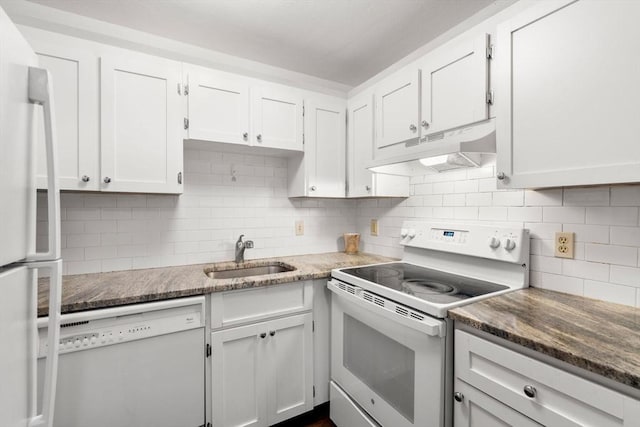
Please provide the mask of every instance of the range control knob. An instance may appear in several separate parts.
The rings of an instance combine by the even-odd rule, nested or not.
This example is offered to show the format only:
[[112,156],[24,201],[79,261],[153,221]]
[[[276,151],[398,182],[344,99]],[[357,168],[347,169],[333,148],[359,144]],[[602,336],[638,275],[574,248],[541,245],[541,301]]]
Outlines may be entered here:
[[507,251],[509,251],[513,250],[516,246],[516,242],[514,240],[507,238],[505,239],[504,239],[502,243],[504,247]]
[[414,229],[409,229],[408,232],[408,237],[410,238],[414,238],[416,235],[416,230]]
[[78,347],[80,347],[81,343],[80,339],[78,337],[74,342],[74,346],[77,348]]
[[499,247],[500,245],[500,241],[498,238],[494,237],[490,237],[488,240],[488,245],[492,248],[494,249]]
[[400,234],[402,238],[408,237],[407,236],[409,232],[408,229],[404,228],[402,228]]

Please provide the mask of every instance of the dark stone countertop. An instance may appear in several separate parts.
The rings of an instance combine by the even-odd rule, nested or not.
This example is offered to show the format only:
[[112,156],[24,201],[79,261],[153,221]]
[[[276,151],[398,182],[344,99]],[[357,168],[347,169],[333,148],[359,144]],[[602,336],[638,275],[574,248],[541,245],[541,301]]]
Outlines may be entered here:
[[[138,303],[205,294],[215,292],[266,286],[297,281],[328,278],[332,269],[360,265],[395,261],[397,259],[362,253],[350,255],[340,252],[327,253],[248,260],[243,263],[244,267],[260,266],[269,263],[284,263],[296,267],[294,271],[267,275],[228,279],[211,279],[205,275],[205,271],[225,270],[236,267],[236,262],[226,262],[101,273],[63,276],[61,313],[68,313]],[[42,278],[39,282],[38,305],[38,316],[47,316],[49,278]]]
[[456,321],[586,370],[640,390],[640,309],[583,297],[535,288],[528,288],[487,299],[449,311],[449,316]]

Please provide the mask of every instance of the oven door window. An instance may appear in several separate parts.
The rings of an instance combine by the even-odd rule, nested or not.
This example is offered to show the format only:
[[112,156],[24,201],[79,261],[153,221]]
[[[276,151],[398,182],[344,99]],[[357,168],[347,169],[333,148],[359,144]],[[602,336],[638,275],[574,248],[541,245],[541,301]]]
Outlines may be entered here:
[[414,419],[415,363],[415,354],[413,350],[379,332],[356,319],[344,313],[343,348],[343,364],[345,368],[358,378],[413,424]]

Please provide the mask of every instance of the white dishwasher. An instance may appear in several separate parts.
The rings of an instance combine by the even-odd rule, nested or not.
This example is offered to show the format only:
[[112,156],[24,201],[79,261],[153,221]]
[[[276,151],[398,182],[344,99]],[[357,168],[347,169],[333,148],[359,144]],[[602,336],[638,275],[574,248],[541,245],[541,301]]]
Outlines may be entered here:
[[[204,297],[191,297],[62,315],[58,380],[55,409],[54,427],[198,427],[205,424],[205,368]],[[39,319],[40,356],[46,354],[46,319]],[[44,369],[44,359],[39,359],[38,369]]]

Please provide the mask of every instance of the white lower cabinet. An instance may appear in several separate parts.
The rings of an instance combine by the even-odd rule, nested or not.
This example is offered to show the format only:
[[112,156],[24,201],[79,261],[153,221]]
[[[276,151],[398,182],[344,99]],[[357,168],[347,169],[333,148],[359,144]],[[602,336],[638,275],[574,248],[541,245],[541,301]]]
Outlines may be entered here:
[[516,427],[535,427],[541,425],[513,409],[503,404],[497,400],[456,378],[454,389],[456,393],[456,402],[454,408],[454,427],[505,427],[509,426]]
[[541,425],[557,427],[637,427],[640,416],[640,401],[626,395],[603,386],[461,330],[455,330],[455,352],[454,423],[456,427],[473,426],[513,425],[518,426]]
[[312,313],[305,313],[213,332],[211,336],[212,355],[211,362],[212,413],[213,425],[217,427],[246,426],[266,426],[275,424],[313,409],[313,348]]

